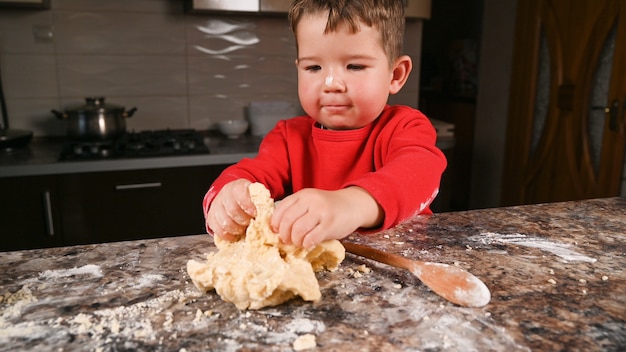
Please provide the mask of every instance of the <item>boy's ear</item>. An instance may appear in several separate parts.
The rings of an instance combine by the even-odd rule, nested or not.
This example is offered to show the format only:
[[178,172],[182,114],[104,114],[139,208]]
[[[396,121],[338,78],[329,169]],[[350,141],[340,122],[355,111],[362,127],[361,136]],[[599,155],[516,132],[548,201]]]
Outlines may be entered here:
[[392,74],[392,79],[390,83],[390,88],[389,90],[390,94],[395,94],[400,91],[400,90],[406,82],[412,69],[412,61],[410,57],[406,55],[403,55],[398,58],[394,64]]

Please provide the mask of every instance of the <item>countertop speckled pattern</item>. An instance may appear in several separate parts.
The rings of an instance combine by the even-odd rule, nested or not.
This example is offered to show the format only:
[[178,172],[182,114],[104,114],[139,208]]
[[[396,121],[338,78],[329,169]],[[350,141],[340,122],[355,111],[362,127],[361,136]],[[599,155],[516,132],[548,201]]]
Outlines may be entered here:
[[[348,255],[338,271],[318,274],[323,297],[316,303],[293,300],[281,306],[254,311],[239,311],[213,293],[203,295],[196,290],[185,271],[186,262],[215,249],[206,234],[172,238],[0,253],[0,284],[3,300],[0,304],[0,351],[28,350],[47,351],[70,350],[110,351],[129,350],[158,351],[246,351],[257,350],[290,351],[297,337],[304,334],[315,334],[318,351],[624,351],[626,344],[626,198],[592,200],[435,214],[430,217],[417,217],[390,230],[369,235],[353,236],[351,240],[418,259],[459,265],[482,279],[492,291],[492,301],[483,308],[460,308],[438,297],[407,272]],[[358,270],[363,263],[372,271]]]

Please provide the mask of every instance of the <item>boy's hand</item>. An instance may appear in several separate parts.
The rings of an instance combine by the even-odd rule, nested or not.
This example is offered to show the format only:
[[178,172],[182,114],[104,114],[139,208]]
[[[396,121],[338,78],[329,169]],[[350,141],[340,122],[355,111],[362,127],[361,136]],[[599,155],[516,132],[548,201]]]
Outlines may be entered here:
[[233,241],[239,236],[243,235],[250,221],[256,214],[256,209],[250,198],[248,188],[251,182],[245,179],[238,179],[225,185],[216,196],[212,202],[206,217],[206,222],[208,226],[213,232],[213,234],[226,240]]
[[360,227],[377,227],[382,222],[383,214],[382,210],[372,196],[366,191],[359,187],[349,187],[344,189],[333,191],[328,191],[316,189],[304,189],[283,199],[277,207],[271,220],[272,229],[277,232],[284,243],[291,244],[301,247],[309,248],[327,239],[342,239]]

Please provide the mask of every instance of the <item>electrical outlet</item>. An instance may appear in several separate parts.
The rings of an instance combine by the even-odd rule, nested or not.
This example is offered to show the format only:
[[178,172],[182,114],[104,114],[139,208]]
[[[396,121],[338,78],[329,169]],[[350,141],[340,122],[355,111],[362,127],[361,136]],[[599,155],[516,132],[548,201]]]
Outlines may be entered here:
[[51,25],[34,25],[33,28],[33,33],[34,39],[36,43],[52,43],[54,38],[53,26]]

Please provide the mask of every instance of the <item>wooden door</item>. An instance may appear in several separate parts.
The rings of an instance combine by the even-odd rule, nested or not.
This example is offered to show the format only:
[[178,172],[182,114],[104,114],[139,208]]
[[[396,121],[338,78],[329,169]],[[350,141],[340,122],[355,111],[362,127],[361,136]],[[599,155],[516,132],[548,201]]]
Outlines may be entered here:
[[621,175],[624,165],[624,124],[626,105],[626,0],[519,0],[518,7],[507,130],[501,201],[503,205],[524,204],[613,196],[620,194]]

